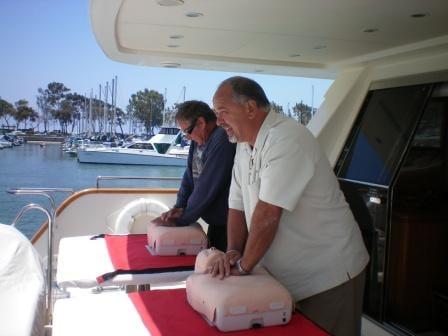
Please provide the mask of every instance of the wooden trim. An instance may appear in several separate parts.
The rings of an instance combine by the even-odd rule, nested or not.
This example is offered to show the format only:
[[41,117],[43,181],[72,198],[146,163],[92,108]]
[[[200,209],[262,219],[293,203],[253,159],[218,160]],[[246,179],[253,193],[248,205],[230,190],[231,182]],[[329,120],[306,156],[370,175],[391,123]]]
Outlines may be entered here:
[[[138,189],[116,188],[108,188],[102,189],[92,188],[90,189],[85,189],[75,193],[65,199],[62,203],[56,210],[56,217],[62,213],[67,207],[79,198],[87,195],[94,194],[159,194],[176,194],[179,190],[174,188],[152,189]],[[45,221],[39,228],[36,232],[31,239],[32,244],[36,243],[41,237],[48,228],[48,221]]]

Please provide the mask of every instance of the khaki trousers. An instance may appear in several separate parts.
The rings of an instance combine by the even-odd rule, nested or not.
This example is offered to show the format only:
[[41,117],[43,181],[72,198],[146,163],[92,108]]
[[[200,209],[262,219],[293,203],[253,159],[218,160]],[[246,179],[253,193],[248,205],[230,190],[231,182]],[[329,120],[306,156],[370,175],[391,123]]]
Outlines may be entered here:
[[354,278],[334,288],[297,302],[298,310],[304,314],[317,324],[330,333],[335,336],[361,336],[361,320],[365,279],[365,269],[361,273]]

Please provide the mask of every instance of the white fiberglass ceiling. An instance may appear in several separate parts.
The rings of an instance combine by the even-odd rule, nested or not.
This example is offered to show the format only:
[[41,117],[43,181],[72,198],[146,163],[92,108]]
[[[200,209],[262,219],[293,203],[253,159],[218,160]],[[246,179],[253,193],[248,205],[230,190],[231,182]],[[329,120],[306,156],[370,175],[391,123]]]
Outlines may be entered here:
[[[91,0],[91,16],[94,33],[103,50],[110,58],[123,62],[153,66],[166,66],[198,69],[265,73],[300,76],[333,77],[340,68],[395,55],[434,48],[448,48],[448,1],[444,0],[248,0],[190,0],[178,1],[179,6],[162,6],[155,0]],[[199,13],[198,17],[192,17],[191,13]]]

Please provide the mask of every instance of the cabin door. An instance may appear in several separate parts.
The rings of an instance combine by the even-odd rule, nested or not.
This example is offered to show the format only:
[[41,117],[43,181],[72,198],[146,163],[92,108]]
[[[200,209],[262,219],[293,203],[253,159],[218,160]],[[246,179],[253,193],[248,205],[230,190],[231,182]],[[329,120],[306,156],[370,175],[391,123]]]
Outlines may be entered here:
[[364,313],[395,333],[404,332],[414,335],[448,335],[448,91],[448,84],[439,83],[370,91],[335,168],[342,188],[360,226],[371,258],[368,270],[364,304]]

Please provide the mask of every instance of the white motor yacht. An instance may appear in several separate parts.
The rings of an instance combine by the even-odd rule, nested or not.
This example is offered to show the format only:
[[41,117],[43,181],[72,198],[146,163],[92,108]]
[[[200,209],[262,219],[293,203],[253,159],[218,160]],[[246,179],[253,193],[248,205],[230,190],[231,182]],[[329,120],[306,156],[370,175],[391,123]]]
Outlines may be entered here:
[[77,153],[78,161],[82,163],[124,164],[135,165],[179,166],[186,166],[187,163],[185,155],[174,153],[170,153],[171,148],[175,147],[175,143],[181,135],[180,129],[175,127],[162,127],[158,134],[154,136],[149,140],[145,141],[141,140],[135,141],[123,147],[115,147],[87,148],[78,149]]

